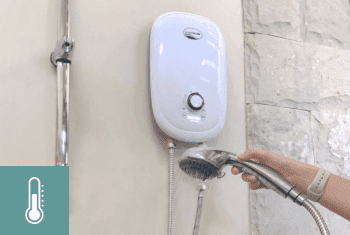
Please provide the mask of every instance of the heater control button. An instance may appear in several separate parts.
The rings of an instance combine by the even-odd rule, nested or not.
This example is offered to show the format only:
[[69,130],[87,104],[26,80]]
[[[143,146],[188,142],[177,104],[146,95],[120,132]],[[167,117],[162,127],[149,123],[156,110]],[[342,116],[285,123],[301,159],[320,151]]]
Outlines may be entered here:
[[190,108],[194,110],[200,110],[204,105],[204,100],[202,96],[198,93],[193,93],[189,95],[188,98],[187,102]]

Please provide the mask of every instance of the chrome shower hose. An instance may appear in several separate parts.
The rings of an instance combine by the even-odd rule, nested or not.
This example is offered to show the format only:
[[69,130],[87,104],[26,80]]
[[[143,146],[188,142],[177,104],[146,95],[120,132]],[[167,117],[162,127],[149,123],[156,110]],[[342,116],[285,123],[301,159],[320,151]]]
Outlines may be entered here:
[[305,199],[303,202],[302,206],[306,208],[312,216],[314,219],[316,223],[319,228],[322,235],[330,235],[330,233],[323,218],[320,213],[312,203],[307,200],[309,199]]
[[174,185],[174,161],[175,145],[172,143],[168,143],[169,155],[169,168],[168,183],[169,191],[168,218],[168,235],[173,235],[173,209],[174,193],[174,189],[173,191]]

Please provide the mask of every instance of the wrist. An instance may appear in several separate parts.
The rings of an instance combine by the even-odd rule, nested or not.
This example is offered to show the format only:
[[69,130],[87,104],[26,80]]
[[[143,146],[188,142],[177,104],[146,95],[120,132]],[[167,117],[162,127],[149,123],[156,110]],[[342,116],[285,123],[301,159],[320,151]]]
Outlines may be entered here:
[[291,172],[293,172],[289,179],[287,178],[290,182],[298,187],[303,193],[307,194],[307,190],[309,186],[313,181],[317,174],[319,170],[319,168],[315,166],[295,160],[287,163],[289,166],[291,170],[292,168]]

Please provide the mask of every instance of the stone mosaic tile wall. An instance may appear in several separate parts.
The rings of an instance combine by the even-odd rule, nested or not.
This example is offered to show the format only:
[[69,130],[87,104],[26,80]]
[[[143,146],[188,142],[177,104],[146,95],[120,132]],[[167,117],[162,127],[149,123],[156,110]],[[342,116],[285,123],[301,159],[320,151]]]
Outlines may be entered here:
[[[256,148],[269,150],[282,155],[326,169],[339,176],[350,179],[350,5],[349,0],[293,0],[289,1],[275,0],[243,0],[245,43],[245,70],[248,149]],[[261,189],[256,191],[250,190],[251,229],[252,235],[277,234],[293,235],[320,234],[319,230],[310,214],[303,208],[270,190]],[[350,222],[317,203],[313,203],[322,214],[331,233],[341,235],[350,234]]]

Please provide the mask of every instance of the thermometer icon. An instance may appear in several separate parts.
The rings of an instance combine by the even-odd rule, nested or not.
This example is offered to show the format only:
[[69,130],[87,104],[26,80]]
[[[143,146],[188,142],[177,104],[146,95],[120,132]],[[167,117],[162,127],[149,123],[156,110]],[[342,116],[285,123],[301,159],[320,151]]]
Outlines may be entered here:
[[43,197],[43,195],[41,195],[41,188],[45,185],[41,185],[40,179],[36,177],[33,177],[29,180],[28,185],[28,207],[25,213],[26,220],[30,223],[33,224],[37,224],[41,222],[44,216],[44,212],[41,208],[41,197]]

